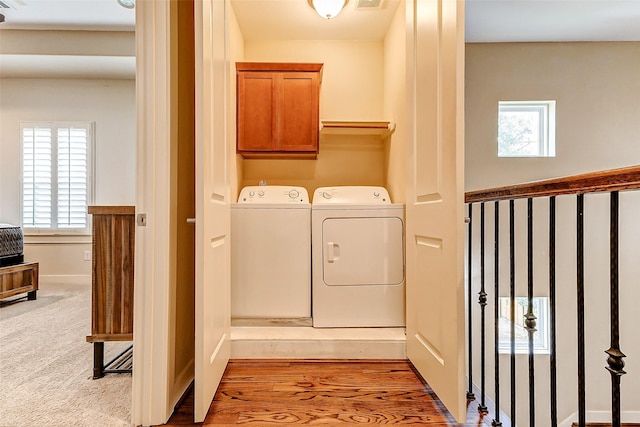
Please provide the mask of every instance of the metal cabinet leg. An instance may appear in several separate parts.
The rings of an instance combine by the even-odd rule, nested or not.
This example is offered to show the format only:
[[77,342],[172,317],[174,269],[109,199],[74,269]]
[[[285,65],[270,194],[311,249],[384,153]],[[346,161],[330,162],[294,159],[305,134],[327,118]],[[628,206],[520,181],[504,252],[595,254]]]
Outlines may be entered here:
[[104,342],[94,342],[94,362],[93,375],[93,379],[98,379],[104,377],[103,367],[104,363]]

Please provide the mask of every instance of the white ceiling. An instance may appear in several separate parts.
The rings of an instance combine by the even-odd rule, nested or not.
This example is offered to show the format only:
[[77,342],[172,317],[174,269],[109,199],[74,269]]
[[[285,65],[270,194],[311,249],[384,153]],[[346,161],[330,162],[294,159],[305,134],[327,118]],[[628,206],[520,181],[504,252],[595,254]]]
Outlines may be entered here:
[[[466,37],[468,42],[536,41],[640,41],[640,0],[466,0]],[[392,15],[400,0],[386,0],[380,10],[355,10],[356,0],[351,0],[341,15],[331,20],[325,20],[315,15],[304,0],[230,0],[246,38],[343,39],[369,39],[378,37],[385,32]],[[0,0],[10,7],[4,8],[0,3],[0,12],[6,16],[6,22],[0,24],[0,29],[64,29],[134,30],[135,11],[120,7],[115,0]],[[148,1],[167,1],[163,0],[143,0]]]
[[230,0],[244,38],[248,40],[263,39],[274,40],[379,40],[383,38],[398,7],[400,0],[383,0],[380,7],[375,9],[356,8],[359,0],[351,0],[337,17],[328,20],[319,16],[309,5],[306,0]]
[[[0,29],[48,29],[101,30],[133,30],[135,21],[135,10],[125,8],[119,5],[116,0],[0,0],[0,11],[5,17],[5,22],[0,24]],[[9,7],[2,7],[3,4]]]
[[466,0],[466,38],[468,42],[513,42],[586,41],[640,41],[640,0]]

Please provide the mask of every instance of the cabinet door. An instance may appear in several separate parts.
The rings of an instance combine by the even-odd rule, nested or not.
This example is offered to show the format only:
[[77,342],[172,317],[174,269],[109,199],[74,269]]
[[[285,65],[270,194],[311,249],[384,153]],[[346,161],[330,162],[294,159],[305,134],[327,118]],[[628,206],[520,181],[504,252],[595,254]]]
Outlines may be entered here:
[[238,127],[237,132],[238,144],[237,148],[239,152],[246,151],[271,151],[275,149],[274,140],[276,129],[275,117],[277,73],[267,72],[239,72],[238,77],[237,102],[238,108],[237,115]]
[[281,151],[316,152],[318,147],[319,119],[319,75],[315,72],[290,72],[281,74],[278,87],[277,132],[277,150]]

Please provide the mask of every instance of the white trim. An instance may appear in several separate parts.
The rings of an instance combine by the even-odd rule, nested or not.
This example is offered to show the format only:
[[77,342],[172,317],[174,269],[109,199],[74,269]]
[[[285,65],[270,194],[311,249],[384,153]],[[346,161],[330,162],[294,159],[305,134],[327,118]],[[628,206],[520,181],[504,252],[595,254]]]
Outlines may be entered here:
[[[555,157],[555,122],[556,100],[535,100],[525,101],[521,100],[519,101],[498,101],[498,137],[496,141],[497,145],[497,156],[500,158],[551,158]],[[499,124],[501,115],[503,109],[511,111],[531,112],[538,110],[539,119],[538,123],[539,127],[539,136],[538,141],[540,146],[538,153],[534,154],[518,153],[513,154],[500,152],[500,128]]]
[[92,244],[92,235],[25,235],[24,238],[24,246],[33,245],[50,245],[73,244]]
[[174,407],[169,406],[169,308],[170,282],[168,262],[169,254],[169,239],[170,202],[169,198],[170,122],[170,55],[170,14],[171,2],[143,0],[136,3],[136,60],[137,145],[136,212],[147,214],[147,226],[136,228],[136,237],[134,309],[134,360],[132,402],[132,422],[136,425],[154,425],[166,423]]

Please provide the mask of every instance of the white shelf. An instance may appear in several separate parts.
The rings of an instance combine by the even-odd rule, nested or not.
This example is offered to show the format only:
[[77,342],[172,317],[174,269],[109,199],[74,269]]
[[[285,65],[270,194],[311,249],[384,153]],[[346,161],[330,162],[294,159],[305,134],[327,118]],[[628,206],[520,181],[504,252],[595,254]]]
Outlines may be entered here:
[[388,121],[345,121],[323,120],[322,119],[320,131],[322,135],[377,135],[382,139],[393,133],[395,129],[395,124]]

